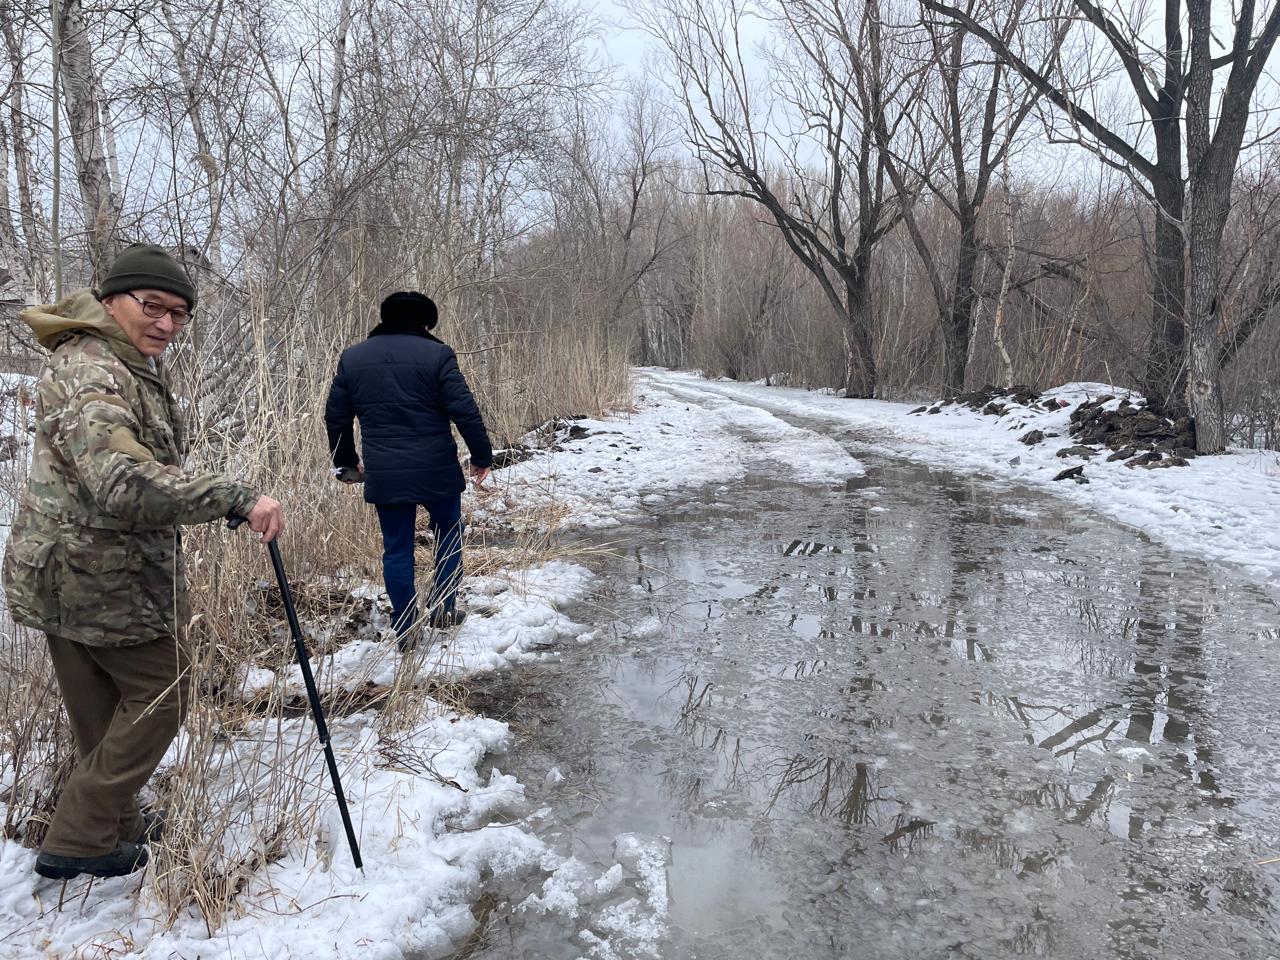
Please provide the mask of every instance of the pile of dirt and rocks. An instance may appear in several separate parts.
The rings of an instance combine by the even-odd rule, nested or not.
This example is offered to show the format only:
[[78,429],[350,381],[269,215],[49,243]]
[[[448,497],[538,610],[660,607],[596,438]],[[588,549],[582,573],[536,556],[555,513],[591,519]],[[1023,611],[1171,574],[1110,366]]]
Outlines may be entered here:
[[[1078,405],[1070,414],[1069,436],[1076,443],[1058,450],[1056,456],[1090,459],[1109,449],[1108,462],[1123,461],[1127,467],[1159,468],[1185,466],[1196,455],[1194,429],[1190,418],[1169,419],[1147,409],[1143,403],[1115,395],[1102,395]],[[1008,388],[989,386],[917,408],[911,414],[937,414],[949,406],[962,406],[984,415],[997,417],[1042,411],[1056,412],[1071,405],[1064,399],[1044,396],[1023,384]],[[1034,446],[1061,435],[1036,428],[1028,431],[1018,439],[1027,446]],[[1064,471],[1054,479],[1088,483],[1081,465]]]
[[1024,385],[1002,388],[989,385],[979,390],[964,393],[915,409],[912,413],[939,414],[946,406],[963,406],[988,416],[1002,416],[1012,406],[1034,409],[1038,407],[1045,410],[1056,411],[1063,405],[1053,399],[1043,399],[1041,394]]
[[1104,409],[1116,397],[1104,396],[1078,406],[1071,414],[1071,434],[1079,443],[1103,445],[1113,451],[1107,461],[1125,460],[1127,466],[1160,467],[1183,466],[1196,455],[1194,428],[1190,417],[1172,420],[1122,398],[1115,409]]
[[584,415],[572,415],[548,420],[530,432],[533,444],[519,443],[493,451],[493,469],[500,470],[522,463],[532,458],[540,451],[561,452],[565,441],[582,439],[592,434],[577,422],[588,418]]

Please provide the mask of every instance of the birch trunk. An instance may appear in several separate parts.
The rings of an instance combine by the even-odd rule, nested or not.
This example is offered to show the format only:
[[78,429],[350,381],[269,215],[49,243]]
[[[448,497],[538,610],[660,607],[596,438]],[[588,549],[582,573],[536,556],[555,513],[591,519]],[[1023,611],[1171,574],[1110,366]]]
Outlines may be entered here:
[[77,165],[77,176],[85,222],[87,254],[92,274],[92,282],[95,286],[119,248],[118,233],[122,217],[122,211],[110,177],[103,137],[97,80],[88,33],[80,0],[54,0],[59,12],[59,57],[61,66],[62,88]]

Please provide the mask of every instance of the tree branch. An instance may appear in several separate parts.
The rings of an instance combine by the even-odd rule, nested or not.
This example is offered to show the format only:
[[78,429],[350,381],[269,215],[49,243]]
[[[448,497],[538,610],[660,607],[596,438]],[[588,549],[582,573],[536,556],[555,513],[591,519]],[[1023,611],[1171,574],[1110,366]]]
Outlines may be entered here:
[[1159,175],[1156,166],[1139,152],[1135,146],[1113,131],[1077,103],[1047,77],[1020,58],[1005,42],[957,7],[934,0],[921,0],[925,7],[960,24],[988,44],[994,53],[1020,74],[1044,96],[1097,139],[1104,147],[1117,155],[1149,182],[1154,182]]
[[1107,39],[1118,56],[1143,107],[1153,119],[1159,112],[1159,103],[1147,84],[1143,72],[1143,65],[1133,45],[1121,34],[1118,26],[1097,6],[1089,0],[1075,0],[1075,5],[1084,15]]

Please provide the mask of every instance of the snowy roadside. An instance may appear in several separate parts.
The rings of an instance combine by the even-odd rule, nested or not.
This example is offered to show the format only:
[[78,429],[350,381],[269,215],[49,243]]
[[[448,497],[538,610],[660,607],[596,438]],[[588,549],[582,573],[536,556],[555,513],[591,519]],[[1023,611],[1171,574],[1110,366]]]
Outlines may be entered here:
[[866,471],[836,440],[791,425],[761,409],[737,403],[691,405],[672,395],[659,380],[654,391],[645,383],[638,384],[636,410],[606,420],[582,419],[575,422],[573,432],[556,443],[560,450],[535,450],[533,458],[498,473],[499,492],[471,515],[479,521],[500,522],[504,516],[531,506],[562,504],[568,511],[561,525],[572,528],[609,528],[637,520],[683,491],[724,484],[744,477],[755,463],[768,463],[772,472],[800,484],[839,484]]
[[[853,400],[797,389],[703,379],[695,375],[661,370],[644,370],[641,375],[642,387],[670,392],[676,399],[737,401],[780,414],[802,417],[847,429],[866,450],[1044,490],[1138,530],[1178,550],[1192,552],[1214,561],[1236,564],[1252,575],[1263,579],[1280,576],[1280,452],[1236,449],[1222,456],[1193,459],[1186,467],[1152,470],[1133,468],[1100,457],[1086,461],[1087,485],[1052,479],[1065,469],[1086,463],[1080,456],[1056,457],[1057,451],[1075,445],[1068,432],[1070,412],[1081,403],[1109,393],[1124,396],[1126,391],[1100,384],[1072,384],[1043,394],[1068,403],[1056,411],[1013,406],[1001,417],[981,415],[963,407],[945,407],[936,415],[912,414],[913,405],[867,400]],[[1018,440],[1033,428],[1060,437],[1029,448]]]
[[[389,735],[372,709],[330,718],[331,733],[365,861],[363,873],[352,866],[309,718],[252,721],[232,736],[201,772],[210,790],[240,812],[244,824],[228,832],[231,863],[254,852],[253,797],[279,788],[277,753],[314,757],[298,802],[322,810],[311,838],[290,843],[267,864],[251,872],[237,900],[239,911],[211,933],[193,908],[170,921],[136,877],[69,884],[60,909],[57,887],[37,886],[32,871],[35,853],[12,841],[0,844],[0,957],[108,955],[138,957],[404,958],[444,957],[462,947],[478,927],[471,903],[493,882],[527,893],[519,909],[556,917],[573,928],[585,958],[658,957],[666,927],[665,840],[619,835],[612,864],[590,866],[551,851],[537,836],[538,811],[529,810],[521,783],[499,771],[511,739],[507,724],[429,701],[421,723]],[[864,471],[836,442],[749,407],[725,403],[713,411],[675,401],[663,390],[614,419],[577,421],[575,437],[495,475],[490,493],[468,496],[472,526],[501,525],[514,514],[560,513],[562,528],[604,528],[635,520],[679,491],[727,483],[764,460],[801,483],[835,484]],[[320,687],[332,698],[432,679],[461,679],[555,654],[557,645],[593,639],[593,625],[572,622],[560,610],[590,592],[592,574],[579,564],[554,560],[519,570],[500,569],[469,578],[463,590],[472,615],[459,630],[424,656],[401,658],[387,638],[387,605],[379,584],[336,580],[319,586],[348,596],[347,623],[303,618]],[[243,665],[238,689],[248,704],[301,696],[299,668],[282,661]],[[160,770],[184,763],[185,737],[180,737]],[[487,757],[498,759],[487,778],[479,772]]]

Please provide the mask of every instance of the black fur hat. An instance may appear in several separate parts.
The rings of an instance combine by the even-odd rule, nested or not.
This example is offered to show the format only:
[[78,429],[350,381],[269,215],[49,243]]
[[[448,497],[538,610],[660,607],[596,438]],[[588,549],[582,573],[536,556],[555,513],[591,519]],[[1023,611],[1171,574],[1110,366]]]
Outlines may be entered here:
[[438,321],[438,312],[435,302],[422,293],[411,291],[398,291],[390,295],[383,300],[380,307],[380,319],[384,324],[401,327],[420,326],[430,330],[434,328]]

